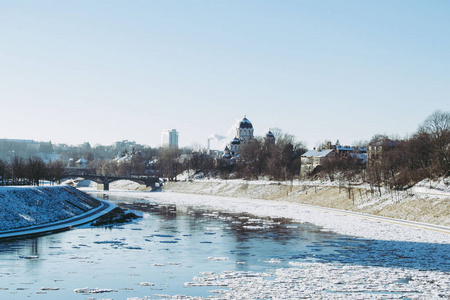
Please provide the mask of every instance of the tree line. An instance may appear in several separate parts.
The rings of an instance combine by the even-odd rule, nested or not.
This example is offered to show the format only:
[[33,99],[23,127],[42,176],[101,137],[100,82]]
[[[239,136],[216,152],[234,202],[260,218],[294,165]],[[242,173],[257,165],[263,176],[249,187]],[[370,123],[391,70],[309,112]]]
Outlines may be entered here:
[[175,149],[161,149],[158,162],[155,166],[162,175],[169,175],[168,178],[174,180],[179,173],[189,170],[194,173],[202,172],[208,176],[215,177],[219,177],[223,179],[238,178],[242,178],[250,180],[264,176],[272,180],[290,180],[299,175],[301,156],[307,150],[303,142],[297,142],[294,136],[287,133],[283,133],[280,129],[272,129],[276,140],[271,140],[266,137],[255,137],[242,143],[238,156],[231,158],[212,156],[205,151],[187,151],[183,153]]
[[53,183],[59,183],[65,174],[65,165],[59,160],[52,162],[45,163],[42,158],[35,156],[31,156],[27,159],[17,156],[15,156],[10,162],[0,159],[0,175],[1,185],[34,185],[39,186],[41,180],[47,180]]
[[339,179],[349,183],[357,181],[369,183],[372,189],[381,193],[381,186],[393,190],[406,189],[426,178],[434,179],[443,176],[450,176],[450,112],[436,111],[421,124],[416,132],[406,139],[392,139],[385,135],[377,134],[368,143],[367,164],[360,166],[354,157],[342,158],[329,158],[324,161],[317,175],[327,176],[330,180]]
[[266,138],[257,137],[244,143],[241,148],[240,154],[232,171],[236,172],[236,176],[247,179],[255,179],[264,176],[271,180],[291,180],[300,174],[301,159],[301,155],[308,150],[303,142],[297,142],[292,134],[284,133],[278,129],[273,129],[275,140]]
[[[132,148],[126,145],[119,147],[97,145],[93,148],[88,143],[78,146],[55,145],[52,149],[59,154],[58,160],[46,163],[38,155],[25,158],[18,156],[0,161],[0,172],[1,184],[37,184],[43,179],[58,183],[63,177],[69,158],[84,158],[87,162],[86,169],[97,175],[131,176],[136,175],[150,175],[175,180],[177,175],[188,170],[204,173],[212,177],[255,179],[262,177],[272,180],[291,180],[300,176],[301,156],[307,149],[304,143],[296,141],[295,137],[278,129],[273,129],[275,140],[271,140],[266,137],[256,137],[242,143],[239,155],[231,159],[212,156],[205,150],[194,150],[187,148],[152,148],[134,144]],[[324,159],[319,167],[306,176],[310,178],[318,176],[326,177],[331,180],[340,180],[348,185],[358,182],[367,182],[375,191],[383,186],[392,189],[404,189],[425,178],[433,178],[441,176],[450,176],[450,112],[436,111],[425,120],[414,134],[405,139],[391,138],[377,133],[369,142],[361,142],[360,145],[368,148],[367,163],[363,164],[357,156],[335,156]]]

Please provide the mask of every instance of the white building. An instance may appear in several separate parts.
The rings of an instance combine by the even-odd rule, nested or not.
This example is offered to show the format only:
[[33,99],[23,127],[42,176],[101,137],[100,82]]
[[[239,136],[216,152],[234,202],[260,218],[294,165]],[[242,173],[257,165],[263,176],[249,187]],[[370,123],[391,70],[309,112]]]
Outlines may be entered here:
[[173,147],[178,148],[178,131],[177,133],[176,129],[168,130],[170,129],[164,129],[161,133],[161,147],[168,147],[172,148]]
[[254,130],[251,122],[245,117],[244,117],[238,125],[236,129],[236,136],[226,147],[224,151],[224,157],[227,158],[237,156],[239,155],[240,147],[241,149],[241,144],[254,138],[253,134]]
[[334,153],[335,152],[331,149],[319,150],[313,149],[315,150],[310,150],[305,153],[301,156],[301,174],[304,175],[313,172],[317,167],[322,165],[324,159],[328,157],[333,157]]
[[[238,124],[236,128],[236,133],[235,138],[228,143],[225,147],[224,151],[219,151],[220,155],[217,155],[218,158],[222,158],[228,160],[234,160],[239,157],[242,146],[243,145],[253,140],[254,138],[254,129],[252,124],[245,116]],[[265,143],[269,145],[275,145],[275,137],[270,130],[266,135],[265,139]]]

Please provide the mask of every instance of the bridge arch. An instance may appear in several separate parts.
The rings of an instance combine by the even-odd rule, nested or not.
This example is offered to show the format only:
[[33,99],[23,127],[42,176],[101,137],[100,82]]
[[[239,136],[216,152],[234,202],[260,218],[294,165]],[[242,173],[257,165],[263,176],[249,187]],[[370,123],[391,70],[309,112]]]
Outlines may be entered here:
[[121,180],[127,180],[135,182],[142,185],[145,185],[146,187],[151,186],[153,190],[154,188],[159,187],[160,179],[156,177],[146,176],[111,176],[101,175],[79,174],[71,174],[64,177],[68,179],[73,178],[81,178],[93,181],[97,183],[97,188],[100,190],[109,190],[110,183]]

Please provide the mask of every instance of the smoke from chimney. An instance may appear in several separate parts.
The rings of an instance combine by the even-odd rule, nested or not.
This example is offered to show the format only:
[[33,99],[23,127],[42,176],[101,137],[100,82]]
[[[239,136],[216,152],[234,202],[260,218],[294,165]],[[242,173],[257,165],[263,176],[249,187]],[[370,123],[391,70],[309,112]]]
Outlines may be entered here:
[[217,141],[220,141],[226,138],[225,136],[221,135],[220,135],[216,133],[217,134],[211,134],[208,139],[210,140],[213,139]]
[[210,141],[213,140],[220,141],[226,138],[225,136],[215,133],[216,134],[211,134],[208,138],[208,142],[207,149],[210,150]]

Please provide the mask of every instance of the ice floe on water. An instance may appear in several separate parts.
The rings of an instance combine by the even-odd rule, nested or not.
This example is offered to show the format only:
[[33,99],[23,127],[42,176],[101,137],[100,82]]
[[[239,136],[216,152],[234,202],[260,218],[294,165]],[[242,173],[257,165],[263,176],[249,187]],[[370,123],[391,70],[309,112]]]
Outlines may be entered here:
[[37,259],[40,257],[36,255],[20,255],[19,258],[24,259],[31,259],[29,260]]
[[45,291],[57,291],[61,289],[57,287],[43,287],[41,288],[40,289],[40,290]]
[[282,260],[280,259],[271,258],[271,259],[264,261],[265,263],[278,264],[282,263]]
[[225,261],[230,259],[227,257],[208,257],[207,260],[212,261]]
[[142,282],[138,284],[141,286],[154,286],[155,284],[154,283],[146,282]]
[[[362,266],[316,263],[291,262],[292,268],[281,268],[260,273],[236,271],[225,271],[220,274],[208,273],[202,273],[199,277],[194,277],[194,281],[185,283],[185,287],[220,287],[225,289],[209,291],[213,293],[221,294],[220,299],[353,299],[449,299],[449,274],[444,272],[425,271],[399,268],[367,267]],[[207,298],[215,298],[213,295]]]
[[89,294],[96,294],[105,293],[118,292],[118,290],[110,289],[91,288],[77,288],[79,289],[74,289],[75,294],[76,293]]

